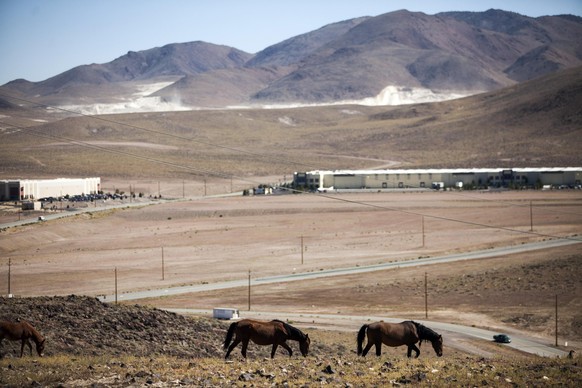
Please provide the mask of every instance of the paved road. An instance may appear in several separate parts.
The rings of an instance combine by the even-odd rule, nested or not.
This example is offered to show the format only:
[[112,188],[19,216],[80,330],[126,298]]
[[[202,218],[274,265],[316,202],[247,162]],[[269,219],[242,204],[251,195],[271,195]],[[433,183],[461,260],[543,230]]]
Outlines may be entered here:
[[[251,279],[251,285],[258,285],[287,282],[384,270],[389,269],[452,262],[456,261],[480,259],[580,243],[582,241],[562,239],[539,242],[472,252],[412,260],[404,262],[396,262],[365,266],[344,268],[305,273],[293,274]],[[248,287],[249,278],[245,279],[213,283],[125,293],[117,296],[123,301],[171,295],[226,289],[240,287]],[[340,320],[361,324],[374,321],[400,322],[406,319],[397,318],[366,316],[346,316],[318,314],[307,314],[267,313],[253,312],[253,316],[257,317],[261,316],[297,319],[310,319],[314,322],[321,319],[334,320]],[[563,356],[567,353],[560,349],[546,345],[521,335],[512,334],[512,343],[505,345],[522,351],[548,357]],[[439,331],[458,334],[468,337],[491,341],[495,332],[479,328],[441,322],[421,321],[427,326]],[[195,313],[212,314],[207,310],[183,310],[173,309],[172,311],[183,313]],[[115,301],[115,295],[101,297],[101,301],[110,302]]]
[[[92,213],[114,209],[133,207],[141,207],[171,202],[176,202],[200,199],[215,198],[237,196],[242,196],[242,192],[231,193],[197,197],[176,198],[149,200],[151,199],[144,199],[130,200],[126,199],[122,202],[114,201],[114,203],[100,203],[99,206],[92,207],[92,203],[87,203],[88,207],[64,209],[61,211],[52,213],[48,211],[42,214],[45,221],[48,221],[90,212]],[[0,224],[0,229],[14,227],[41,222],[37,217],[29,217],[14,221]]]
[[[582,240],[556,239],[520,245],[456,254],[425,258],[400,262],[394,262],[365,266],[341,268],[313,272],[299,273],[275,276],[251,279],[251,286],[313,279],[326,277],[347,275],[391,269],[468,260],[496,257],[506,255],[573,244],[582,243]],[[179,286],[162,289],[155,289],[144,291],[129,292],[118,295],[118,299],[123,301],[199,292],[218,290],[241,287],[248,287],[248,278],[237,280],[195,285]],[[101,296],[102,301],[110,302],[115,300],[115,295]]]
[[[377,271],[390,269],[486,258],[494,257],[580,243],[582,240],[562,239],[556,239],[539,242],[499,248],[419,259],[402,262],[395,262],[366,266],[343,268],[251,279],[251,285],[258,285],[315,279],[325,277],[338,276]],[[197,285],[183,286],[143,291],[130,292],[118,295],[119,300],[125,301],[164,296],[242,287],[248,287],[249,278],[237,280]],[[387,322],[400,322],[405,319],[398,318],[363,316],[345,316],[318,314],[302,314],[262,313],[252,313],[257,318],[259,315],[285,317],[293,319],[307,318],[315,322],[315,319],[340,320],[361,324],[367,322],[383,320]],[[548,346],[522,336],[512,334],[512,343],[506,345],[529,353],[552,357],[566,355],[565,351]],[[492,340],[492,336],[498,333],[487,330],[447,323],[427,321],[421,322],[434,330],[460,334],[469,337],[487,340]],[[89,211],[106,210],[103,208],[91,208],[45,216],[47,220],[64,217]],[[22,220],[22,221],[1,225],[1,227],[10,227],[38,221],[34,220]],[[139,203],[121,204],[107,208],[134,206],[146,206],[154,203]],[[104,302],[115,302],[115,294],[99,297]],[[173,310],[183,313],[193,313],[201,310]]]
[[[48,221],[77,215],[90,212],[92,213],[114,209],[132,207],[140,207],[158,204],[168,202],[167,200],[159,200],[153,201],[147,200],[149,201],[133,202],[124,202],[111,204],[99,205],[99,207],[93,207],[89,202],[87,207],[79,208],[64,209],[58,212],[50,212],[48,211],[42,214],[45,222]],[[41,222],[36,216],[31,218],[25,218],[16,221],[0,224],[0,228],[9,228]]]
[[[351,332],[355,335],[356,331],[365,323],[380,321],[398,323],[407,319],[381,316],[366,316],[331,314],[319,314],[254,311],[250,312],[242,312],[241,315],[261,319],[287,319],[298,323],[298,325],[315,327],[338,328]],[[468,338],[493,341],[493,336],[499,332],[474,327],[448,323],[424,320],[416,320],[443,335],[445,345],[485,356],[494,356],[488,351],[483,351],[475,347],[463,345],[458,339]],[[563,357],[567,355],[567,351],[542,343],[538,340],[527,337],[522,334],[509,333],[513,342],[504,345],[528,353],[546,357]],[[184,309],[167,309],[167,310],[186,315],[201,315],[212,316],[212,310]],[[428,345],[420,350],[432,352],[432,348]]]

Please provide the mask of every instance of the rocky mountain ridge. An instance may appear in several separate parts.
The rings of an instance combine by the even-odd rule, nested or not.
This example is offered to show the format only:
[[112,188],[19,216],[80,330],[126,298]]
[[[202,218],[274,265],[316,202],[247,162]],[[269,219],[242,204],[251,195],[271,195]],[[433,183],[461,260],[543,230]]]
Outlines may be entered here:
[[331,24],[271,46],[254,55],[234,48],[203,42],[176,43],[137,52],[131,51],[109,63],[79,66],[41,82],[34,83],[18,79],[3,85],[0,89],[12,93],[19,93],[43,103],[57,105],[131,102],[144,97],[156,98],[161,104],[171,102],[185,109],[199,107],[222,107],[236,105],[303,104],[335,103],[376,97],[388,87],[413,88],[439,94],[435,99],[443,99],[493,90],[582,64],[582,42],[578,38],[582,32],[582,18],[570,15],[548,16],[534,18],[499,10],[480,12],[447,12],[434,15],[402,10],[373,17],[362,17]]

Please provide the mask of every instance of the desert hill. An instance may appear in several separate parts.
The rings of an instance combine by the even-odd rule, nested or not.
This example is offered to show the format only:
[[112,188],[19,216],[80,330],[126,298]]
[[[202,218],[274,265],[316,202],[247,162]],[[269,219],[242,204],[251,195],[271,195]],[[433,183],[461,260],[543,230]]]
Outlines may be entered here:
[[[579,166],[582,162],[579,155],[582,96],[582,68],[577,67],[496,91],[451,101],[391,107],[372,107],[349,105],[286,109],[201,110],[197,111],[70,117],[52,122],[42,122],[41,117],[53,117],[43,109],[5,110],[2,124],[6,126],[0,147],[4,177],[74,176],[103,176],[196,179],[206,176],[231,177],[290,175],[296,170],[391,167],[412,168]],[[24,117],[26,111],[33,119]]]
[[[198,107],[222,107],[236,105],[254,105],[324,103],[352,101],[376,97],[388,87],[411,88],[435,93],[434,100],[450,99],[452,95],[468,95],[500,88],[582,64],[582,44],[578,38],[582,32],[582,19],[571,15],[550,16],[534,18],[499,10],[474,13],[453,12],[430,15],[403,10],[372,17],[361,17],[335,23],[289,39],[252,54],[234,48],[202,42],[175,43],[138,52],[131,51],[109,63],[82,65],[43,81],[34,83],[18,79],[3,85],[0,90],[22,93],[35,101],[51,105],[80,105],[126,103],[125,112],[139,110],[128,103],[148,96],[158,103],[168,103],[156,110],[168,110]],[[141,108],[152,111],[153,106]]]
[[217,321],[192,319],[169,312],[151,308],[125,305],[105,304],[92,297],[71,295],[63,297],[47,297],[3,299],[0,305],[0,318],[11,321],[28,320],[47,340],[46,355],[64,354],[109,355],[129,354],[139,356],[168,355],[182,357],[216,357],[222,354],[220,340],[224,334],[222,325]]

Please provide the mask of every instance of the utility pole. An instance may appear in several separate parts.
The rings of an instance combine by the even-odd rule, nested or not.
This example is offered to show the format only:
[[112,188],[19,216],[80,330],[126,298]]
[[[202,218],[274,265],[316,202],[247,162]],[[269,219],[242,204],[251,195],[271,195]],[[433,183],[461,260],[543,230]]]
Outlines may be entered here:
[[9,258],[8,261],[8,295],[10,298],[11,294],[11,258]]
[[428,301],[427,276],[427,272],[425,272],[425,309],[425,318],[428,319]]
[[304,239],[302,234],[301,239],[301,263],[303,266],[304,262]]
[[533,214],[532,201],[530,201],[530,231],[533,231]]
[[118,304],[118,292],[117,275],[117,267],[115,267],[115,304]]
[[425,231],[424,216],[421,216],[422,224],[422,246],[424,249],[425,245]]
[[162,280],[165,280],[165,276],[164,261],[164,248],[162,245],[161,249],[162,269]]
[[249,268],[248,273],[248,311],[252,310],[251,309],[251,271]]
[[558,344],[558,296],[556,293],[555,300],[555,345],[557,348]]

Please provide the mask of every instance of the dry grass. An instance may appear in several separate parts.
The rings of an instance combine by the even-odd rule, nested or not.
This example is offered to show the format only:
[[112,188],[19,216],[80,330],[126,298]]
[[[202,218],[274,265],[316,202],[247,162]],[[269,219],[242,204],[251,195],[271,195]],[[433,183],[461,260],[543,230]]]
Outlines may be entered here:
[[[37,298],[6,301],[19,311],[32,308],[37,316],[58,314],[59,318],[42,322],[42,330],[47,340],[47,356],[42,358],[27,355],[23,358],[14,358],[19,352],[18,342],[3,342],[0,364],[0,386],[219,386],[305,386],[320,385],[366,387],[413,384],[419,386],[539,386],[554,385],[575,387],[582,383],[581,358],[549,359],[528,355],[499,344],[475,339],[476,346],[485,347],[493,356],[486,357],[470,355],[446,345],[443,357],[437,357],[428,344],[424,345],[419,359],[406,359],[404,347],[393,348],[384,346],[382,356],[377,357],[371,354],[364,358],[356,355],[355,333],[308,327],[304,328],[312,340],[309,357],[300,357],[296,342],[289,342],[295,353],[291,358],[281,347],[273,360],[269,358],[270,347],[250,344],[246,361],[240,354],[240,345],[226,361],[220,345],[229,323],[203,318],[190,318],[140,306],[103,305],[91,298],[70,296],[63,298]],[[160,326],[174,331],[159,330]]]
[[442,358],[422,358],[409,360],[402,357],[371,357],[363,358],[352,355],[338,355],[330,354],[324,357],[289,358],[279,355],[273,360],[260,358],[228,361],[212,358],[191,360],[168,357],[145,358],[129,357],[87,357],[53,356],[45,358],[0,359],[0,385],[7,386],[205,386],[209,387],[228,386],[254,386],[259,387],[282,386],[308,386],[323,385],[355,387],[397,386],[404,385],[447,387],[452,386],[556,386],[576,387],[582,385],[581,358],[569,359],[546,359],[517,357],[485,358],[459,355]]

